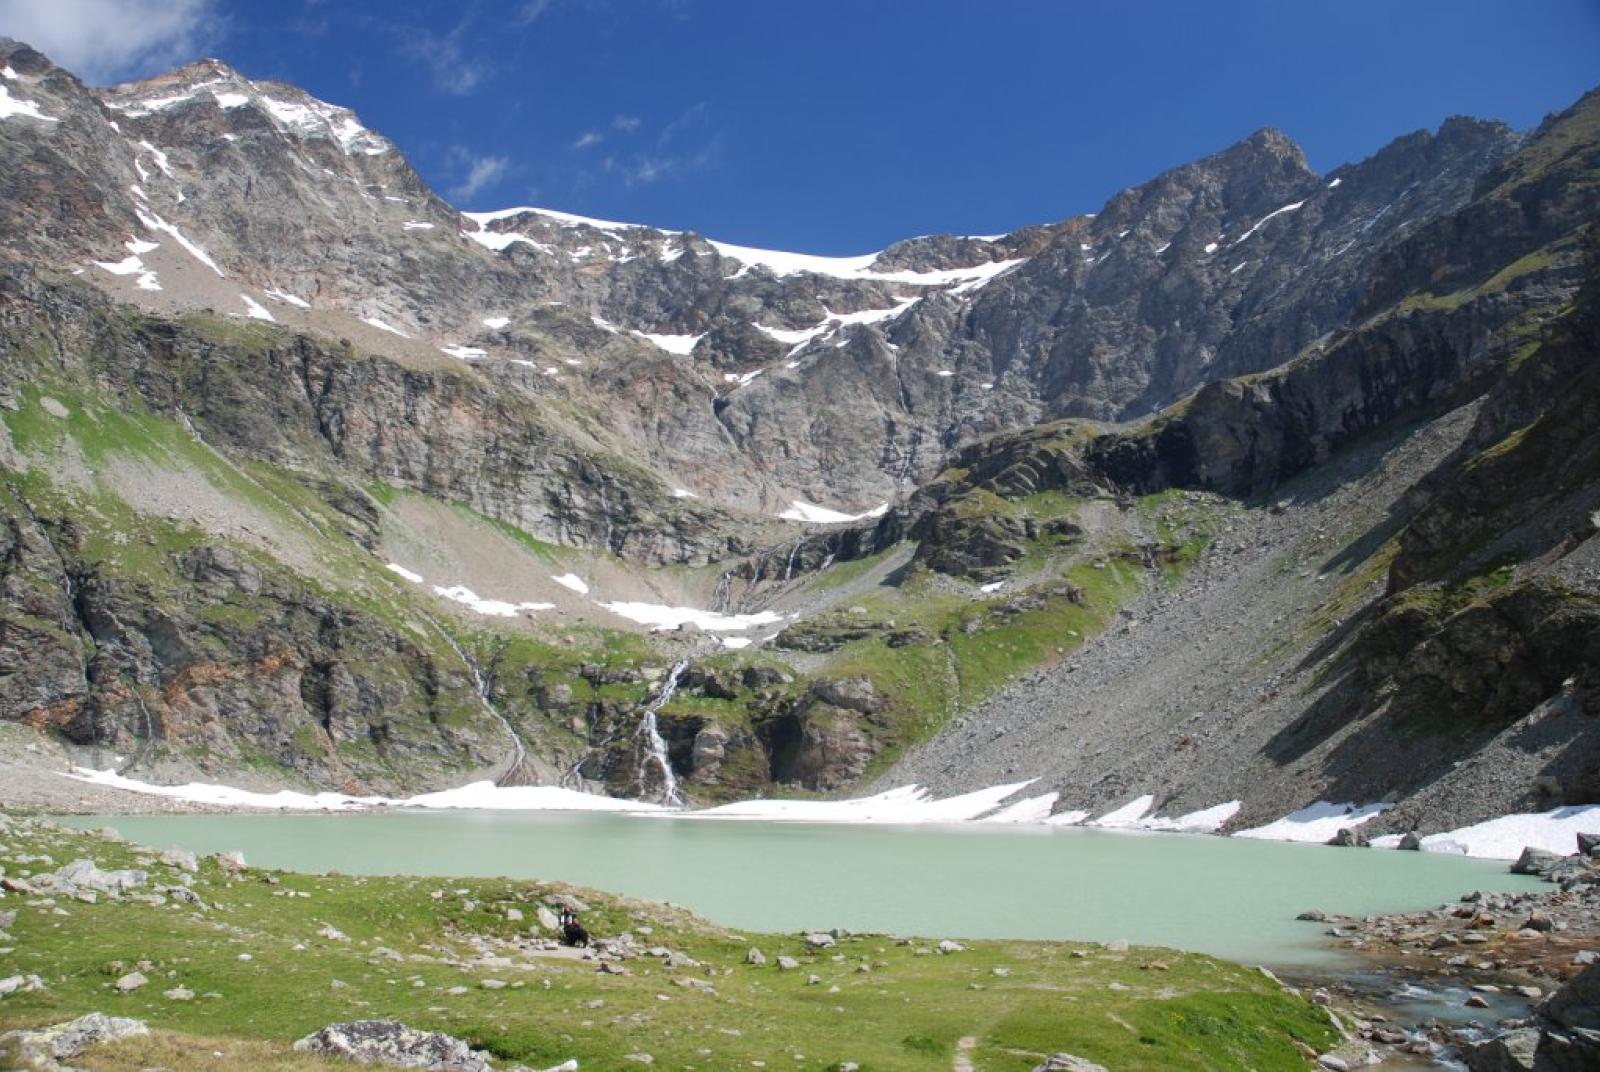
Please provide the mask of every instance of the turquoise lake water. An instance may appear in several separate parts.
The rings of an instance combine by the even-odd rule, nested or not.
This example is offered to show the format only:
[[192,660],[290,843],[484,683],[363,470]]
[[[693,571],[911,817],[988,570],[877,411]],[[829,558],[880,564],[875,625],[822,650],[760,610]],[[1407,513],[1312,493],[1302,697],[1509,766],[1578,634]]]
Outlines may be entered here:
[[1131,941],[1204,952],[1252,963],[1290,966],[1332,962],[1335,958],[1321,939],[1326,926],[1294,921],[1303,909],[1362,914],[1437,907],[1472,889],[1536,889],[1540,882],[1508,874],[1505,863],[1423,853],[1351,849],[1198,836],[1117,833],[1087,829],[932,826],[907,827],[716,821],[556,812],[419,811],[374,813],[76,817],[68,822],[87,827],[110,825],[132,840],[158,847],[175,845],[201,852],[241,849],[250,865],[303,871],[531,878],[561,880],[685,906],[731,929],[782,931],[832,927],[934,937],[1000,937]]

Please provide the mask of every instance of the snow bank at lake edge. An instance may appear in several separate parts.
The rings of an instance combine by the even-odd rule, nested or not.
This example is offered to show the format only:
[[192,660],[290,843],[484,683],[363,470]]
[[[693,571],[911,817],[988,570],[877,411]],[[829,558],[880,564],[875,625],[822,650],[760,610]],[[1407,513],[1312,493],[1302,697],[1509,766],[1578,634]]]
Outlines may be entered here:
[[[1242,807],[1234,800],[1172,818],[1154,815],[1153,796],[1145,795],[1095,817],[1083,810],[1057,810],[1061,797],[1056,791],[1029,797],[1019,796],[1034,780],[996,786],[938,799],[924,786],[906,785],[865,797],[840,800],[753,799],[697,810],[682,810],[551,786],[500,787],[487,780],[405,798],[284,790],[269,793],[199,782],[170,786],[144,782],[109,771],[75,767],[61,775],[80,782],[202,805],[285,811],[359,811],[380,808],[531,811],[592,811],[700,820],[906,825],[968,823],[998,826],[1072,826],[1116,832],[1216,834]],[[1600,832],[1600,804],[1504,816],[1422,838],[1423,851],[1505,860],[1515,859],[1527,845],[1566,855],[1574,851],[1577,832]],[[1231,834],[1245,839],[1324,843],[1342,828],[1360,826],[1393,807],[1386,803],[1363,805],[1320,801],[1267,824]],[[1398,834],[1373,838],[1375,848],[1397,848]]]

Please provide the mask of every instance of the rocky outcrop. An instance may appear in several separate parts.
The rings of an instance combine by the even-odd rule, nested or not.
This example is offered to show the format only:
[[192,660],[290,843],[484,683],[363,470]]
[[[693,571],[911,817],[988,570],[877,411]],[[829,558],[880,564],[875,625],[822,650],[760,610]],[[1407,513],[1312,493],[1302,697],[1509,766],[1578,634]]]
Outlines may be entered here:
[[47,1072],[70,1069],[70,1065],[61,1063],[80,1057],[93,1046],[150,1034],[147,1025],[139,1020],[93,1012],[71,1021],[46,1027],[13,1031],[0,1034],[0,1060],[16,1061],[19,1067]]
[[492,1072],[488,1056],[473,1049],[463,1040],[438,1032],[421,1031],[392,1020],[360,1020],[333,1024],[293,1043],[296,1051],[342,1058],[360,1064],[376,1064],[390,1067],[428,1070],[432,1072]]
[[816,681],[807,693],[760,727],[769,751],[772,781],[817,790],[834,790],[849,784],[861,776],[878,747],[865,722],[884,709],[884,702],[867,678]]
[[1510,1030],[1488,1040],[1466,1043],[1461,1050],[1462,1060],[1472,1072],[1577,1072],[1600,1065],[1600,965],[1581,971],[1535,1007],[1534,1025]]
[[[794,497],[866,507],[912,490],[943,467],[953,447],[1056,415],[1128,418],[1149,413],[1209,379],[1272,368],[1355,315],[1372,264],[1413,264],[1426,254],[1385,252],[1460,208],[1522,141],[1500,124],[1452,118],[1435,133],[1408,134],[1369,159],[1318,177],[1289,137],[1271,129],[1114,197],[1097,213],[989,239],[936,236],[899,242],[880,253],[867,272],[820,263],[795,271],[690,234],[523,209],[463,218],[431,192],[389,142],[347,111],[279,83],[253,82],[215,60],[107,91],[92,90],[23,45],[0,46],[30,95],[62,122],[1,128],[14,224],[0,238],[16,254],[60,266],[122,260],[121,235],[149,232],[157,218],[206,251],[218,273],[254,287],[279,317],[411,356],[468,346],[473,366],[532,397],[580,410],[615,451],[645,453],[727,504],[770,514]],[[236,308],[237,293],[202,275],[191,296],[125,289],[118,294],[170,308]],[[675,337],[688,360],[629,333]],[[374,318],[419,342],[407,345],[369,324]],[[637,419],[606,429],[619,405]],[[995,264],[1015,266],[979,285]],[[101,268],[90,278],[117,285]]]

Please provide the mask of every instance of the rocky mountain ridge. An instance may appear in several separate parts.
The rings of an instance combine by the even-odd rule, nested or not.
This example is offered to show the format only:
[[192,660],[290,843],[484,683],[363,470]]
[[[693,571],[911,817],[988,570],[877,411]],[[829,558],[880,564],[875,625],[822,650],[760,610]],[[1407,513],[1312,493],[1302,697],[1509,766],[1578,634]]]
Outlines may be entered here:
[[[1144,793],[1162,810],[1244,798],[1243,819],[1281,813],[1324,793],[1414,801],[1413,824],[1591,793],[1581,776],[1528,773],[1520,786],[1436,773],[1505,746],[1507,729],[1587,683],[1590,477],[1584,466],[1597,131],[1594,95],[1527,135],[1471,118],[1398,139],[1367,160],[1318,176],[1288,138],[1272,129],[1116,196],[1099,212],[996,237],[920,237],[856,259],[782,253],[534,208],[457,214],[351,112],[207,60],[138,84],[96,91],[24,45],[2,43],[7,108],[0,120],[0,391],[8,437],[0,714],[135,759],[149,774],[395,791],[449,784],[475,769],[550,782],[561,772],[627,796],[658,792],[636,723],[653,696],[666,757],[696,800],[914,779],[945,789],[1041,775],[1064,807],[1115,806]],[[1386,713],[1436,695],[1443,679],[1454,697],[1410,755],[1414,778],[1354,774]],[[1582,721],[1516,768],[1578,770],[1592,735]],[[1242,664],[1181,657],[1243,621]],[[1492,633],[1506,673],[1470,671]],[[1493,730],[1449,721],[1491,707]]]

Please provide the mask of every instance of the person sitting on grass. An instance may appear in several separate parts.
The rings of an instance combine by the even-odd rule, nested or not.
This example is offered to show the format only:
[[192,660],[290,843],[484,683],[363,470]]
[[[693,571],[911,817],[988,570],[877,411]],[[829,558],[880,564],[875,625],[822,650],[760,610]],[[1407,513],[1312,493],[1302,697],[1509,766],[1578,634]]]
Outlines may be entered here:
[[563,944],[577,948],[587,948],[589,944],[589,935],[576,913],[569,908],[564,907],[559,917],[562,933]]

